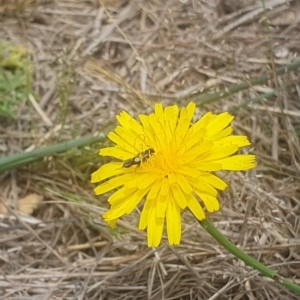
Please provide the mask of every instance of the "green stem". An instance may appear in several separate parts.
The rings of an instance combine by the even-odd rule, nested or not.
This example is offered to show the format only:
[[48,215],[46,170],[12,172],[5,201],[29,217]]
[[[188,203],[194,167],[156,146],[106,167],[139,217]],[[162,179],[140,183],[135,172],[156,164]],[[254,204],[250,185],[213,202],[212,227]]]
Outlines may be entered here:
[[112,128],[112,124],[113,123],[109,122],[103,126],[101,135],[97,136],[91,136],[83,137],[53,145],[47,147],[43,147],[29,152],[23,152],[6,157],[0,158],[0,173],[6,171],[14,169],[34,162],[44,158],[45,156],[54,155],[58,153],[65,152],[69,150],[74,147],[82,147],[97,142],[103,142],[108,133]]
[[237,106],[232,107],[228,109],[228,112],[232,114],[235,114],[239,109],[247,107],[250,104],[254,104],[258,103],[264,99],[270,98],[271,96],[275,95],[275,91],[273,91],[259,95],[259,97],[253,98],[250,99],[245,101],[239,105]]
[[280,68],[276,70],[272,73],[255,78],[251,79],[247,82],[245,82],[231,86],[220,91],[215,93],[211,93],[203,95],[202,93],[193,94],[183,98],[185,99],[192,100],[200,106],[202,106],[206,104],[211,103],[217,100],[225,98],[231,95],[236,93],[247,89],[256,85],[262,84],[266,82],[271,79],[273,79],[275,74],[278,76],[285,74],[300,67],[300,60],[298,60],[287,66]]
[[217,228],[207,219],[203,220],[199,222],[204,229],[221,245],[232,254],[236,257],[240,259],[245,262],[245,264],[257,270],[262,274],[272,279],[286,288],[295,293],[300,294],[300,286],[299,286],[277,274],[275,271],[273,271],[257,261],[239,249],[217,230]]
[[103,141],[104,136],[88,136],[65,142],[38,149],[28,152],[24,152],[16,154],[6,157],[0,158],[0,172],[2,172],[20,167],[34,162],[39,160],[48,155],[53,155],[58,153],[67,151],[74,147],[80,147],[92,144],[92,143],[97,142]]

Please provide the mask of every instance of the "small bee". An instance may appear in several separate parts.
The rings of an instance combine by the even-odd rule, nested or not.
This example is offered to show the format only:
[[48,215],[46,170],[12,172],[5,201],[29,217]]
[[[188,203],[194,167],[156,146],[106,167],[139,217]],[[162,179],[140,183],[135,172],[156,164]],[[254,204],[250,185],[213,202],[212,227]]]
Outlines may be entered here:
[[155,153],[154,149],[150,148],[145,151],[140,153],[134,157],[129,159],[125,161],[124,162],[122,166],[124,168],[129,168],[135,165],[138,166],[142,165],[141,164],[141,162],[145,162],[146,160],[150,158],[151,155]]

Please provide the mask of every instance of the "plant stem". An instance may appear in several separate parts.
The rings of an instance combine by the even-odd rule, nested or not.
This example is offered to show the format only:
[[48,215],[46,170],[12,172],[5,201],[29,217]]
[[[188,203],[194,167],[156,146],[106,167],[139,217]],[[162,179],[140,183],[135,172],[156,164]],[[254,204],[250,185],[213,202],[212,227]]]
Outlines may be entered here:
[[236,257],[240,259],[245,262],[245,264],[259,271],[263,275],[268,277],[295,293],[300,294],[300,286],[299,286],[277,274],[275,271],[273,271],[257,261],[239,249],[233,244],[223,235],[219,232],[217,228],[207,219],[203,220],[199,222],[204,229],[221,245],[232,254]]
[[255,78],[251,79],[247,82],[244,82],[239,84],[233,85],[220,91],[215,93],[211,93],[203,95],[202,93],[189,95],[183,99],[187,99],[192,100],[200,106],[225,98],[231,95],[236,93],[247,89],[256,85],[262,84],[273,78],[275,74],[278,76],[285,74],[300,67],[300,60],[298,60],[287,66],[274,70],[274,73],[272,73]]
[[93,143],[103,141],[104,135],[102,136],[89,136],[80,138],[65,142],[38,149],[28,152],[24,152],[16,154],[6,157],[0,158],[0,172],[2,172],[13,169],[32,163],[41,159],[46,156],[68,151],[70,149],[74,147],[80,147],[92,144]]

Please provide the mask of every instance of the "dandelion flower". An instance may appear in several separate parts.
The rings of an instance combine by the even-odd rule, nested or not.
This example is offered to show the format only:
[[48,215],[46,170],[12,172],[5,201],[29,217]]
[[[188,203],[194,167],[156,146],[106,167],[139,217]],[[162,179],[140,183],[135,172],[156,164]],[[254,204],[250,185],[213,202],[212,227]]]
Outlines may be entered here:
[[181,237],[181,211],[188,208],[199,221],[205,219],[205,210],[210,213],[219,210],[219,203],[217,198],[218,190],[223,190],[228,186],[224,181],[212,173],[221,170],[246,170],[255,167],[255,155],[236,155],[239,148],[250,145],[247,137],[232,135],[233,128],[230,124],[234,117],[228,113],[214,114],[209,112],[196,122],[192,121],[195,110],[196,104],[192,102],[179,110],[177,105],[165,107],[156,103],[154,112],[149,115],[139,115],[139,121],[135,120],[127,113],[123,111],[117,117],[119,125],[107,136],[116,146],[101,149],[99,154],[103,156],[110,156],[122,160],[108,163],[102,166],[92,174],[92,183],[101,182],[94,190],[95,194],[99,195],[114,191],[108,198],[110,209],[102,215],[104,219],[112,228],[117,219],[130,213],[143,201],[144,205],[140,216],[139,225],[140,230],[147,230],[147,238],[148,246],[156,247],[160,244],[165,223],[169,245],[179,245]]

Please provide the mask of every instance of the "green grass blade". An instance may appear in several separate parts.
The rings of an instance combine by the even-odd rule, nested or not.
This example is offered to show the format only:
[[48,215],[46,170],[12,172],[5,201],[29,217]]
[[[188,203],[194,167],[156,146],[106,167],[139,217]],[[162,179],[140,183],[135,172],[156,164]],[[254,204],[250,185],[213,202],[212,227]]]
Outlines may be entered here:
[[61,152],[65,152],[74,147],[80,147],[91,144],[97,142],[103,141],[105,135],[100,136],[91,136],[80,138],[66,142],[61,143],[47,147],[42,148],[34,150],[30,152],[25,152],[17,154],[2,158],[0,158],[0,172],[1,172],[17,168],[22,166],[36,161],[41,159],[46,156],[56,154]]
[[[264,75],[239,84],[233,85],[220,91],[215,93],[211,93],[204,95],[196,95],[198,94],[188,96],[187,99],[195,102],[200,106],[225,98],[231,95],[249,88],[256,85],[262,84],[273,78],[274,78],[274,73],[269,73],[271,74]],[[299,60],[287,66],[277,69],[275,73],[278,76],[285,74],[300,67],[300,60]]]

